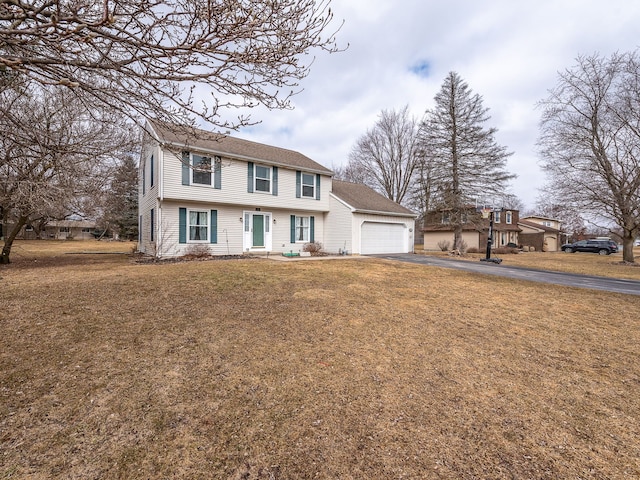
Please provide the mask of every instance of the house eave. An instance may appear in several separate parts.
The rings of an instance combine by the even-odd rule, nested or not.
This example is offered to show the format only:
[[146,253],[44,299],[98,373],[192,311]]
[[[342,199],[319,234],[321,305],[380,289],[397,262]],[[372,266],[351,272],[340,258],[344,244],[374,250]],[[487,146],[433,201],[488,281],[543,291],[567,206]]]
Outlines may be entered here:
[[416,219],[418,215],[411,213],[413,214],[394,212],[378,211],[372,210],[358,209],[354,209],[353,212],[356,213],[367,214],[380,215],[400,217]]

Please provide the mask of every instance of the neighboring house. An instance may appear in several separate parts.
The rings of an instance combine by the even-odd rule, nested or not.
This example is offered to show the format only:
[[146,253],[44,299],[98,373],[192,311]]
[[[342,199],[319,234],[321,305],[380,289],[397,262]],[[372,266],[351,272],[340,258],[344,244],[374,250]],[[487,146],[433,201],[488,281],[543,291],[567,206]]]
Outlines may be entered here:
[[95,237],[92,233],[96,227],[96,223],[92,221],[82,220],[62,220],[58,221],[50,221],[45,226],[43,236],[45,238],[66,239],[85,240],[94,239]]
[[546,251],[551,252],[560,251],[561,244],[565,241],[564,236],[561,232],[561,223],[559,220],[535,216],[530,216],[520,219],[518,225],[522,231],[520,235],[520,242],[523,247],[534,247],[536,251]]
[[[92,234],[96,226],[95,222],[84,220],[54,220],[48,222],[39,233],[30,223],[22,227],[16,238],[23,240],[46,239],[66,239],[87,240],[95,238]],[[14,225],[5,223],[1,232],[6,235]]]
[[333,180],[330,196],[330,209],[326,216],[327,233],[325,246],[328,251],[361,254],[396,253],[413,252],[415,220],[416,216],[413,212],[381,195],[365,185]]
[[[330,215],[337,198],[332,195],[332,171],[298,152],[195,129],[191,129],[148,123],[140,165],[139,216],[139,250],[162,258],[204,252],[215,255],[250,253],[257,254],[299,252],[310,242],[320,242],[330,254],[345,249],[352,253],[361,253],[357,220],[345,223],[342,214]],[[352,205],[351,215],[365,223],[383,223],[394,229],[401,219],[388,205],[380,211],[365,212]],[[366,238],[370,233],[367,226],[364,232]],[[344,200],[342,209],[350,208]],[[410,251],[403,244],[402,251]]]
[[[442,245],[448,244],[449,248],[453,248],[454,238],[454,228],[451,222],[451,213],[445,209],[428,212],[425,216],[425,226],[423,227],[424,245],[424,250],[440,250]],[[494,213],[494,222],[492,240],[492,248],[506,247],[510,244],[519,245],[519,234],[521,230],[518,226],[519,216],[519,210],[503,209]],[[481,250],[485,249],[487,244],[489,227],[489,219],[484,219],[474,206],[469,206],[463,215],[462,232],[462,239],[468,248],[473,248]]]

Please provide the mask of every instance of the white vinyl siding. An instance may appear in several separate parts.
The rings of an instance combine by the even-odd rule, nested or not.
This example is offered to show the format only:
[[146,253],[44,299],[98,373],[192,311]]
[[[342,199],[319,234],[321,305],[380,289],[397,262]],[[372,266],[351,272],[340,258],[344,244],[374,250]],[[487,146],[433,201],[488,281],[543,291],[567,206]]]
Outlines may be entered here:
[[[310,212],[327,212],[329,208],[329,193],[331,182],[329,176],[322,175],[321,190],[321,200],[311,202],[308,198],[296,198],[296,171],[280,166],[278,170],[278,195],[259,195],[247,192],[247,162],[224,158],[221,165],[222,177],[221,189],[195,188],[191,185],[182,185],[182,161],[174,154],[165,150],[164,154],[163,177],[163,198],[171,200],[179,200],[232,205],[242,205],[262,208],[266,210],[280,209],[299,210]],[[273,190],[273,175],[271,181],[271,190]]]

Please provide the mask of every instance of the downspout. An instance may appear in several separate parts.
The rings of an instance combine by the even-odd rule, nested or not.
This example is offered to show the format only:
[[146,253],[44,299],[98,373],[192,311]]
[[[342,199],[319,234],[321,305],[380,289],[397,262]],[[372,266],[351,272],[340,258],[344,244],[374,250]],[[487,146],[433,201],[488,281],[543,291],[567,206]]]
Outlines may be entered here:
[[[158,189],[158,213],[157,226],[156,245],[162,248],[163,244],[163,233],[162,228],[163,224],[162,217],[163,188],[164,182],[163,183],[164,160],[164,153],[163,149],[158,147],[157,149],[158,153],[158,183],[157,181]],[[156,256],[160,257],[163,253],[156,247]]]

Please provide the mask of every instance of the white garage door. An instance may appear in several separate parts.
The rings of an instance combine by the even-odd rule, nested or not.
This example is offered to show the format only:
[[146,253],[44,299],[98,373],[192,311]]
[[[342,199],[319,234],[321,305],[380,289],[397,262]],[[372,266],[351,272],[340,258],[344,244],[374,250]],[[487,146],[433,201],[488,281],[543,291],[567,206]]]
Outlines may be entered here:
[[390,223],[363,222],[361,229],[361,254],[408,253],[407,229],[404,224]]

